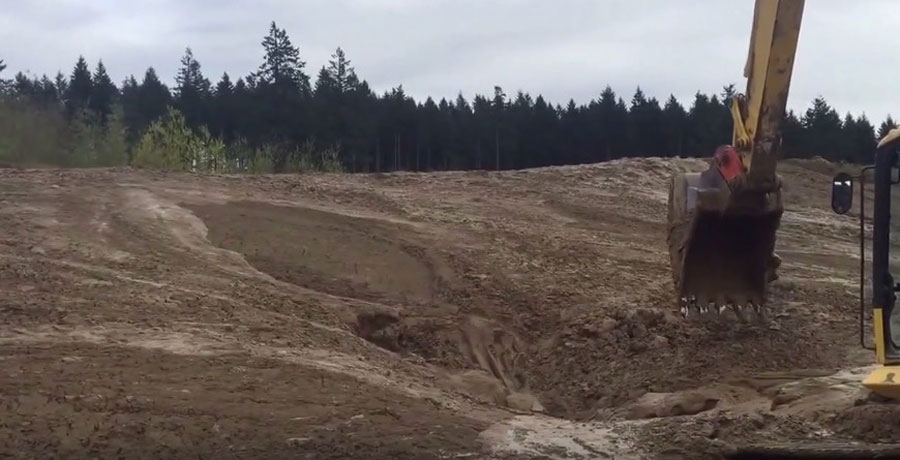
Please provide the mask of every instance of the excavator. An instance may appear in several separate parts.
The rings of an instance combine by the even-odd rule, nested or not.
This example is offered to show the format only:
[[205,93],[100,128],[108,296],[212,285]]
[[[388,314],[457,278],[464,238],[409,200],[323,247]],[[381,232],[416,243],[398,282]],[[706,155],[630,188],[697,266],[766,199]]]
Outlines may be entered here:
[[[784,210],[781,181],[775,170],[781,141],[781,123],[784,118],[805,0],[755,0],[749,52],[744,71],[747,81],[746,92],[735,96],[732,101],[733,143],[716,148],[707,170],[701,172],[676,174],[670,179],[668,203],[668,243],[677,303],[683,315],[720,315],[731,310],[741,321],[747,321],[747,312],[765,321],[768,284],[777,279],[780,259],[775,252],[776,235]],[[859,180],[860,271],[859,333],[861,346],[874,351],[878,367],[862,382],[875,393],[892,400],[900,400],[900,310],[895,305],[900,286],[890,269],[892,186],[900,184],[900,127],[891,131],[878,142],[873,165],[865,166],[855,178]],[[871,308],[867,308],[865,296],[865,178],[874,169],[874,196],[872,227]],[[831,203],[834,213],[845,214],[852,209],[854,177],[844,171],[833,178]],[[866,317],[871,315],[873,344],[867,344]]]
[[747,80],[746,93],[733,96],[731,108],[733,123],[733,144],[720,146],[715,152],[707,170],[697,173],[684,173],[673,176],[669,185],[668,208],[668,244],[677,300],[682,315],[734,313],[741,321],[746,321],[748,312],[765,321],[768,284],[776,279],[780,259],[775,252],[776,234],[783,212],[781,181],[775,171],[781,139],[781,125],[784,118],[805,0],[757,0],[754,10],[749,51],[744,70]]

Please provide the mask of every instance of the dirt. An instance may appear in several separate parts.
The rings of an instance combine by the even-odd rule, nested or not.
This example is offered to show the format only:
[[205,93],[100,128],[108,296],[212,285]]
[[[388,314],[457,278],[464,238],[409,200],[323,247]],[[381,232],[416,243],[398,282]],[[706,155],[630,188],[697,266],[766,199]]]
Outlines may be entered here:
[[704,169],[700,160],[638,159],[591,165],[493,173],[486,172],[358,175],[204,176],[131,170],[0,170],[0,314],[5,318],[0,328],[0,453],[14,457],[381,458],[720,458],[741,444],[801,440],[894,440],[895,407],[868,400],[858,385],[873,357],[858,348],[856,316],[858,265],[856,216],[836,216],[828,210],[830,178],[840,167],[821,161],[788,161],[779,167],[785,182],[785,210],[776,250],[784,261],[770,294],[771,323],[741,325],[731,316],[705,320],[682,320],[674,299],[665,238],[667,186],[671,173]]

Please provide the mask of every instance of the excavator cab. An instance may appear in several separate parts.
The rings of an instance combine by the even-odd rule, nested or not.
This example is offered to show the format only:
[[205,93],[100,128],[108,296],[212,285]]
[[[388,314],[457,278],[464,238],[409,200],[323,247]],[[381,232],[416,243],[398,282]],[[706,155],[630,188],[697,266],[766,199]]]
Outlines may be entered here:
[[[900,289],[891,269],[891,214],[893,187],[900,184],[900,129],[894,129],[880,141],[876,151],[874,165],[862,169],[859,179],[860,276],[859,334],[861,346],[875,352],[877,363],[882,365],[863,381],[863,385],[882,396],[893,399],[900,399],[900,309],[896,308],[896,296]],[[865,185],[866,173],[874,169],[874,196],[872,226],[871,308],[867,308],[865,296],[865,210]],[[846,214],[852,210],[854,187],[853,176],[843,172],[836,175],[832,181],[831,206],[836,214]],[[871,311],[873,344],[868,344],[865,321]]]

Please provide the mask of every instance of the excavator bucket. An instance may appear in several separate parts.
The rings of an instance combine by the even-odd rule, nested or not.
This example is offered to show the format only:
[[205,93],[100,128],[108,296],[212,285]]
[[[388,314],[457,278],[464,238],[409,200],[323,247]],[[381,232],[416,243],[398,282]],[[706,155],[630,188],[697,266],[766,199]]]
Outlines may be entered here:
[[758,314],[764,314],[768,283],[777,278],[776,271],[780,260],[774,253],[776,234],[783,211],[780,187],[768,190],[749,190],[741,175],[726,181],[720,167],[713,163],[709,170],[700,173],[679,174],[672,178],[669,191],[668,228],[668,242],[675,287],[682,314],[714,312],[720,313],[731,307],[741,319],[746,308]]

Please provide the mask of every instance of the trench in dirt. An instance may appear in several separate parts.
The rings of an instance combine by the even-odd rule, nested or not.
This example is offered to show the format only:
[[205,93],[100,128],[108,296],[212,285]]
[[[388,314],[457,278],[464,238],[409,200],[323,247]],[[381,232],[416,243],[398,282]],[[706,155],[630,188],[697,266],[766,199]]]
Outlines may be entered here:
[[[772,331],[744,332],[739,337],[726,330],[698,335],[659,309],[640,309],[599,320],[595,318],[566,325],[566,330],[537,332],[536,337],[559,336],[563,341],[553,349],[510,326],[509,318],[500,323],[503,313],[492,316],[492,305],[462,305],[453,294],[462,290],[477,290],[440,251],[454,248],[421,231],[413,224],[354,216],[308,208],[247,201],[222,204],[185,206],[206,223],[210,243],[240,254],[258,270],[284,282],[327,295],[363,301],[354,303],[362,306],[347,316],[346,327],[369,342],[398,354],[414,354],[450,372],[449,385],[482,401],[526,411],[542,411],[552,415],[575,419],[611,416],[620,419],[648,419],[694,414],[759,399],[764,391],[754,385],[713,385],[718,359],[688,352],[727,340],[733,342],[726,352],[740,357],[735,364],[762,356],[766,367],[785,369],[793,368],[771,358],[798,337],[797,332]],[[634,383],[652,379],[665,381],[665,386],[634,388]],[[578,347],[585,343],[595,344],[598,354]],[[620,396],[602,396],[607,389],[618,390]],[[556,404],[563,392],[569,407]],[[784,383],[809,376],[787,376]],[[813,363],[821,358],[814,356],[806,360]],[[660,380],[659,375],[675,376]],[[803,357],[795,354],[784,359]]]
[[521,362],[527,351],[521,339],[513,332],[491,319],[464,313],[460,307],[447,301],[449,291],[460,288],[462,281],[426,240],[409,225],[383,220],[351,216],[309,208],[245,201],[201,206],[185,206],[206,223],[209,241],[216,246],[239,253],[256,269],[280,281],[329,295],[365,301],[369,307],[359,310],[346,326],[357,335],[382,348],[399,353],[414,353],[452,372],[450,385],[481,400],[524,410],[542,410],[539,401],[529,393],[529,383]]

